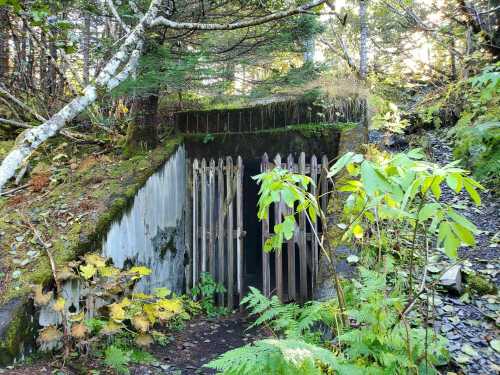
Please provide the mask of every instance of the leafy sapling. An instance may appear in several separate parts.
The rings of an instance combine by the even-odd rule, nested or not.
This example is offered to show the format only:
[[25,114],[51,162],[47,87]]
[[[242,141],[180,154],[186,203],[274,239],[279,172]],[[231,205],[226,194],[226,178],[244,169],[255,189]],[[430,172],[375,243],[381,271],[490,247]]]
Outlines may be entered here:
[[[346,193],[343,208],[345,219],[348,223],[342,240],[347,242],[353,240],[372,241],[374,237],[379,249],[379,259],[382,251],[382,238],[381,227],[399,233],[406,232],[410,233],[409,253],[408,257],[410,293],[413,293],[413,278],[414,258],[419,248],[425,248],[424,258],[427,264],[427,257],[429,237],[436,240],[436,244],[451,258],[456,258],[458,249],[461,245],[474,246],[475,242],[474,236],[477,232],[476,226],[460,214],[448,203],[443,200],[442,194],[443,184],[447,185],[453,193],[457,194],[465,190],[476,205],[481,202],[477,189],[484,189],[481,185],[468,175],[467,171],[458,167],[458,160],[443,166],[423,160],[424,156],[418,148],[404,153],[390,154],[373,151],[365,156],[349,152],[342,156],[330,169],[329,178],[338,177],[338,191]],[[374,231],[368,230],[373,227],[378,229]],[[339,176],[341,171],[345,171],[343,175]],[[367,234],[374,232],[374,236]]]

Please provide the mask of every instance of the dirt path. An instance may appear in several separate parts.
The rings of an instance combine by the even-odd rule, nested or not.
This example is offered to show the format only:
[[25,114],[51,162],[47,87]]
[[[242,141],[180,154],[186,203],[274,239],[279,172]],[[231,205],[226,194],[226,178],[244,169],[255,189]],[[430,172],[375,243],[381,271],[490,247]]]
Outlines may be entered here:
[[226,351],[242,346],[266,336],[263,331],[255,329],[247,330],[251,322],[245,315],[237,313],[228,317],[216,319],[199,318],[189,322],[184,329],[174,335],[174,340],[166,347],[156,347],[152,350],[152,354],[163,363],[164,374],[178,375],[199,374],[214,374],[216,373],[202,366]]

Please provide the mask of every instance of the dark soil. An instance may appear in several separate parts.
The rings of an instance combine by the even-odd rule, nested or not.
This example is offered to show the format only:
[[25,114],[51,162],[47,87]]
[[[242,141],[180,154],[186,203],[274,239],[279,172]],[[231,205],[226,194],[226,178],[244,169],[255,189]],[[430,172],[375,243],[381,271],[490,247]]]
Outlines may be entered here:
[[214,320],[214,319],[201,318],[187,323],[186,328],[175,334],[173,342],[166,347],[155,347],[152,353],[159,360],[164,364],[164,369],[169,369],[167,373],[183,375],[192,374],[215,374],[215,371],[202,368],[203,365],[227,351],[265,337],[266,335],[264,331],[260,329],[256,329],[246,330],[252,322],[245,315],[237,313],[228,317]]
[[[209,319],[205,317],[196,318],[188,322],[184,328],[173,334],[173,341],[164,347],[156,345],[149,350],[157,360],[154,364],[130,366],[130,375],[170,375],[215,374],[216,372],[202,366],[227,351],[247,344],[259,339],[266,337],[265,331],[258,329],[246,330],[253,323],[247,316],[240,313],[236,313],[227,317],[216,319]],[[102,364],[96,361],[92,361],[88,358],[74,359],[63,368],[58,361],[38,360],[32,365],[24,363],[17,366],[10,366],[4,369],[0,369],[0,374],[13,375],[31,375],[46,374],[71,375],[94,374],[93,370],[99,370],[99,375],[116,373],[110,370],[106,370]]]

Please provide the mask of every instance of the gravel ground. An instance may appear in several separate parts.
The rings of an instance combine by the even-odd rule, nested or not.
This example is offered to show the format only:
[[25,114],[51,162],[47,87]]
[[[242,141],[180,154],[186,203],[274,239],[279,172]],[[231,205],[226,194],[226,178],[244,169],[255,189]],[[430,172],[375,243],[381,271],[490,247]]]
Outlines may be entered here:
[[[445,292],[438,293],[442,302],[436,309],[436,326],[449,341],[448,347],[452,357],[463,370],[464,374],[500,374],[500,353],[493,348],[494,340],[498,340],[499,336],[498,325],[500,321],[499,314],[500,306],[498,294],[480,296],[467,292],[461,296]],[[499,288],[500,260],[498,256],[500,223],[500,200],[487,191],[481,193],[482,205],[477,208],[464,192],[455,196],[449,189],[443,189],[443,196],[444,200],[455,205],[455,209],[465,216],[479,228],[480,232],[477,237],[477,245],[473,248],[462,247],[459,251],[462,267],[462,273],[467,281],[467,275],[475,273],[487,279]],[[442,132],[436,131],[429,134],[429,141],[434,161],[444,164],[452,161],[452,145],[447,141]]]
[[[482,205],[478,208],[464,191],[456,195],[448,187],[443,187],[442,197],[444,201],[452,204],[454,208],[476,225],[480,232],[476,236],[477,243],[474,248],[466,247],[459,248],[459,262],[461,266],[461,275],[465,283],[464,291],[460,294],[440,288],[434,296],[434,316],[433,327],[448,339],[448,347],[455,370],[447,374],[487,375],[500,373],[500,357],[499,348],[494,349],[495,340],[499,340],[500,306],[498,293],[480,296],[467,289],[467,276],[475,274],[483,277],[498,288],[500,279],[500,260],[498,256],[498,250],[500,246],[500,199],[488,191],[481,192]],[[446,137],[446,129],[426,132],[428,151],[433,161],[443,165],[453,161],[452,144]],[[403,137],[384,137],[380,132],[372,131],[369,138],[370,142],[386,148],[394,152],[403,150],[409,145]],[[455,264],[440,252],[435,252],[431,257],[434,270],[429,276],[428,281],[432,281],[442,272]]]

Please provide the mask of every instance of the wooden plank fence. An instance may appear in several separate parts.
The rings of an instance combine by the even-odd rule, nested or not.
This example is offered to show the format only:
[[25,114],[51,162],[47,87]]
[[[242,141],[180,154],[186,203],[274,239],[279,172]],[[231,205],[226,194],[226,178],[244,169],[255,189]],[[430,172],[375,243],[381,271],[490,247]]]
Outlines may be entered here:
[[213,159],[194,160],[188,173],[191,180],[191,197],[189,206],[192,231],[188,237],[187,242],[190,246],[189,254],[191,258],[189,275],[186,279],[187,286],[197,286],[202,272],[209,272],[215,280],[225,286],[227,292],[218,294],[217,300],[220,305],[225,305],[232,309],[235,305],[235,292],[239,300],[243,299],[244,287],[244,279],[243,240],[245,233],[243,226],[243,161],[239,156],[234,165],[232,158],[228,157],[224,161],[221,157],[217,162]]
[[[316,283],[319,261],[319,240],[322,234],[318,233],[319,227],[318,222],[314,223],[308,221],[305,214],[298,214],[296,218],[298,225],[294,237],[285,243],[281,251],[269,253],[263,253],[262,259],[263,293],[268,297],[274,293],[283,301],[297,300],[301,303],[312,297]],[[326,213],[328,201],[327,193],[329,186],[326,176],[328,168],[328,158],[323,156],[320,163],[315,155],[311,156],[310,163],[306,164],[306,158],[305,153],[301,153],[296,164],[293,156],[289,155],[285,163],[279,154],[274,158],[274,162],[270,162],[267,154],[263,155],[261,163],[261,172],[267,171],[275,167],[283,168],[293,172],[309,175],[314,183],[310,188],[310,192],[316,196],[320,196],[319,200],[322,210]],[[262,245],[270,235],[269,230],[282,221],[284,215],[289,214],[293,211],[282,202],[273,205],[274,216],[268,215],[268,219],[262,221]],[[275,270],[275,278],[271,274],[271,264],[274,260]],[[287,275],[282,271],[286,259]],[[299,268],[296,270],[297,256]],[[286,257],[282,255],[286,249]]]
[[[186,286],[188,290],[197,285],[203,272],[209,272],[217,282],[225,285],[226,293],[217,294],[217,303],[233,309],[237,302],[241,301],[246,290],[245,282],[244,241],[245,234],[243,215],[243,181],[244,165],[240,156],[235,162],[231,157],[216,160],[196,159],[189,163],[188,177],[190,193],[186,206],[189,211],[186,217],[186,243],[191,261],[186,270]],[[297,214],[296,219],[297,225],[294,236],[284,244],[281,251],[269,253],[262,252],[262,290],[267,297],[276,294],[282,301],[292,301],[304,302],[312,297],[316,283],[319,261],[319,244],[321,223],[311,223],[304,214]],[[267,154],[263,155],[260,167],[261,173],[277,167],[310,176],[314,183],[310,188],[310,192],[319,197],[320,206],[326,212],[328,200],[326,193],[329,187],[326,175],[328,168],[328,158],[324,155],[320,162],[314,154],[307,161],[305,153],[301,153],[297,161],[289,154],[285,161],[278,153],[271,162]],[[292,214],[292,209],[282,201],[271,206],[268,218],[262,221],[262,249],[270,234],[270,229],[282,222],[284,215]]]

